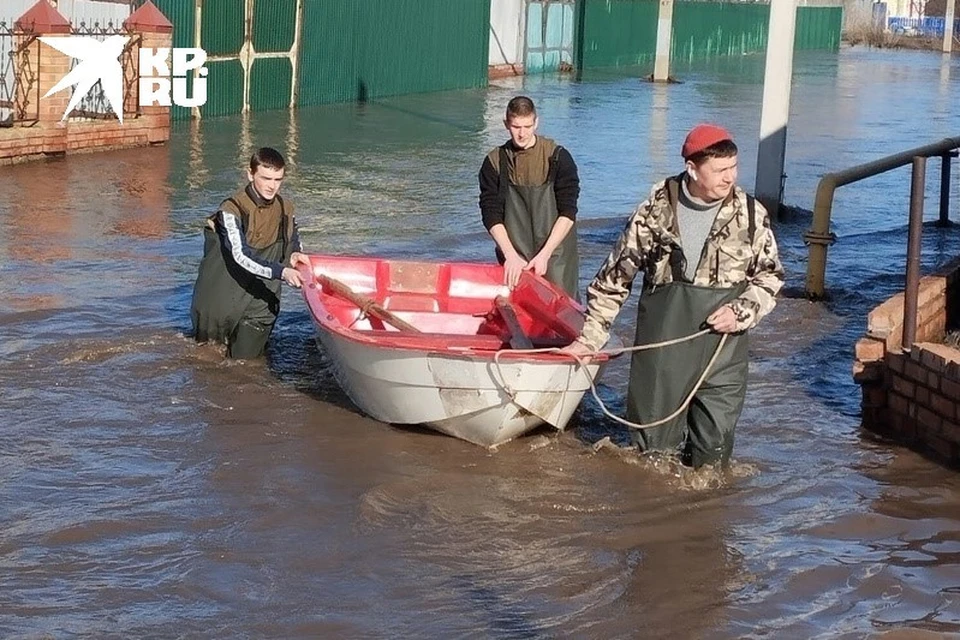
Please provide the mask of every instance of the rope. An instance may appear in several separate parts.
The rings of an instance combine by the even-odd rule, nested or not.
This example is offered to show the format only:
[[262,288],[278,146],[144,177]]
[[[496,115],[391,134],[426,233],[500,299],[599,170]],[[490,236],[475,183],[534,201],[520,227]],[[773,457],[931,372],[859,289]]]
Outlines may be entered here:
[[[590,385],[591,393],[605,415],[619,423],[634,429],[643,429],[655,427],[673,420],[685,411],[708,376],[727,340],[729,334],[723,333],[715,351],[705,367],[701,375],[681,405],[673,413],[657,421],[643,424],[629,421],[610,412],[598,394],[594,380],[586,371],[586,365],[583,360],[598,355],[614,356],[629,352],[639,351],[665,347],[695,339],[711,332],[709,328],[690,335],[665,341],[606,350],[595,351],[583,357],[572,354],[564,354],[576,360],[580,368],[585,374]],[[538,349],[500,349],[494,355],[494,362],[504,390],[514,400],[517,393],[506,382],[501,366],[500,357],[504,354],[561,353],[559,348],[542,348]]]
[[357,322],[361,321],[373,316],[371,312],[372,309],[378,306],[377,301],[370,299],[363,302],[355,302],[360,312],[357,317],[353,320],[347,328],[352,329]]
[[372,306],[376,304],[374,300],[371,300],[361,304],[357,304],[359,311],[358,315],[350,324],[347,328],[351,329],[360,321],[365,320],[371,316],[370,311]]

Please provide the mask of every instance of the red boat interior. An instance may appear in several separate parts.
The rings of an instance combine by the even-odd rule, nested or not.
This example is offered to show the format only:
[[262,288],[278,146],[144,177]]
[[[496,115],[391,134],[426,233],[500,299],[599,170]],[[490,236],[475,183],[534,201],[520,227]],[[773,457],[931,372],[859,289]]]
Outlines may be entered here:
[[583,326],[582,306],[542,278],[526,273],[512,292],[503,285],[503,269],[497,265],[462,263],[434,263],[311,255],[312,277],[305,282],[304,294],[313,315],[326,329],[364,341],[370,340],[415,348],[459,348],[473,350],[498,350],[504,348],[537,348],[563,346],[574,340]]

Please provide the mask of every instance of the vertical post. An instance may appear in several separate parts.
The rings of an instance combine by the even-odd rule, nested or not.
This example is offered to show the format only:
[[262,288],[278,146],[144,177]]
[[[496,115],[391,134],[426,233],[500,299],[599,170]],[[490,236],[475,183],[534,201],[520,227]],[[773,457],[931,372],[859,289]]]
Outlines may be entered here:
[[[37,117],[40,129],[44,132],[39,137],[42,154],[63,154],[68,150],[68,124],[66,111],[70,102],[71,92],[62,90],[43,98],[64,76],[71,72],[72,57],[33,37],[70,35],[72,28],[68,20],[46,1],[38,1],[15,21],[13,26],[22,32],[14,43],[15,48],[28,47],[24,54],[37,65],[32,71],[37,87]],[[21,82],[27,78],[20,77]]]
[[238,57],[243,70],[242,113],[250,112],[251,72],[255,57],[255,51],[253,45],[253,35],[252,31],[253,13],[253,4],[254,0],[245,0],[244,5],[244,14],[243,43],[239,52]]
[[[173,25],[159,9],[151,2],[147,2],[131,14],[123,23],[127,31],[141,34],[140,48],[161,49],[170,49],[173,44]],[[170,137],[171,107],[156,105],[139,106],[137,103],[134,108],[139,110],[141,117],[146,124],[148,141],[152,143],[159,143],[168,141]],[[131,62],[136,66],[134,75],[139,76],[139,58]]]
[[796,0],[771,0],[759,143],[755,195],[773,216],[777,217],[782,198],[782,186],[791,86],[796,14]]
[[941,157],[941,175],[938,226],[949,226],[949,203],[950,195],[951,159],[954,152],[946,152]]
[[955,7],[954,0],[946,0],[944,31],[942,50],[945,53],[951,53],[952,51],[954,32]]
[[[576,70],[576,80],[581,82],[583,75],[585,38],[586,28],[586,0],[580,0],[576,2],[575,8],[577,15],[575,22],[575,50],[574,54],[575,58],[574,63]],[[521,17],[520,35],[525,34],[525,27],[523,24],[525,17]],[[525,50],[525,41],[523,47]]]
[[658,22],[656,52],[654,72],[653,78],[654,82],[669,82],[670,52],[672,33],[672,20],[674,4],[674,0],[660,0]]
[[673,155],[667,153],[668,146],[667,141],[668,136],[669,88],[661,85],[655,85],[652,89],[652,102],[649,114],[649,137],[648,148],[649,158],[656,174],[668,170],[674,164]]
[[926,159],[918,156],[913,158],[909,216],[905,290],[904,295],[904,313],[902,339],[902,347],[904,351],[910,351],[916,339],[920,268],[921,241],[922,233]]
[[833,198],[837,187],[835,174],[828,174],[823,177],[818,185],[815,199],[811,229],[804,234],[804,240],[809,246],[809,255],[806,279],[806,295],[813,299],[823,298],[825,291],[825,276],[828,247],[834,242],[835,238],[830,229]]
[[291,92],[289,108],[294,109],[297,105],[299,101],[299,61],[303,26],[304,0],[297,0],[295,12],[295,26],[294,41],[289,53],[292,71]]
[[[193,46],[196,48],[202,48],[202,35],[203,13],[203,0],[195,0],[194,23],[194,42]],[[199,105],[196,107],[191,107],[191,117],[199,120],[202,116]],[[191,70],[192,81],[195,82],[198,75],[198,70]]]

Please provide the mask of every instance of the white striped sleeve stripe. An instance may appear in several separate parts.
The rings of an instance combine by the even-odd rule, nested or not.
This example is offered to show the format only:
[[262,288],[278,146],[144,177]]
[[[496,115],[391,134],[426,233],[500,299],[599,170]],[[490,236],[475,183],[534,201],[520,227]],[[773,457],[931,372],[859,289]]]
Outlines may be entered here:
[[229,212],[221,211],[221,216],[226,233],[230,251],[233,258],[238,265],[247,271],[257,276],[269,279],[273,277],[273,270],[268,266],[256,261],[244,253],[245,242],[235,216]]

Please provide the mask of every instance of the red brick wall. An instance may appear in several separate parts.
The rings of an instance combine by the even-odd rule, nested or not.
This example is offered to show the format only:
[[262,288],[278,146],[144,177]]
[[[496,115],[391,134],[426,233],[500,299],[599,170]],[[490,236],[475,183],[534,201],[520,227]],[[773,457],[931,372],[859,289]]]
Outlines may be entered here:
[[957,310],[960,305],[960,258],[949,264],[934,275],[922,278],[918,307],[917,343],[905,350],[902,345],[903,293],[898,294],[869,312],[867,334],[856,344],[853,374],[862,389],[863,424],[865,428],[884,434],[947,463],[960,466],[960,350],[941,344],[946,331],[958,317]]
[[0,130],[0,165],[29,161],[53,155],[61,155],[65,153],[90,152],[133,147],[165,142],[169,139],[169,117],[143,116],[137,118],[125,118],[123,125],[114,119],[66,123],[62,126],[41,124],[33,127],[14,127]]
[[892,436],[913,447],[931,451],[936,457],[960,465],[960,376],[960,351],[940,344],[920,343],[908,353],[889,353],[886,359],[887,369],[885,378],[886,406],[882,414],[874,413],[872,422],[869,427]]

